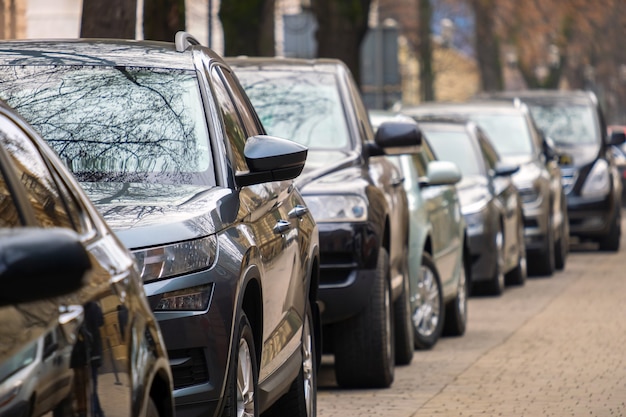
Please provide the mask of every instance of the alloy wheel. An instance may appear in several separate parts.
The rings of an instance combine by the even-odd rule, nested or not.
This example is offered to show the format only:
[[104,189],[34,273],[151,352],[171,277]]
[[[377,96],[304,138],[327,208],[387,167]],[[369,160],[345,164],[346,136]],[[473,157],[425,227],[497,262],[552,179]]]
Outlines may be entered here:
[[432,335],[437,328],[440,318],[440,306],[439,287],[436,281],[436,277],[432,270],[426,267],[422,266],[420,280],[418,283],[418,292],[420,299],[420,304],[416,309],[413,315],[413,320],[418,333],[426,337]]
[[237,417],[253,417],[255,414],[254,389],[254,381],[253,366],[250,348],[246,340],[242,338],[239,344],[239,348],[237,370]]

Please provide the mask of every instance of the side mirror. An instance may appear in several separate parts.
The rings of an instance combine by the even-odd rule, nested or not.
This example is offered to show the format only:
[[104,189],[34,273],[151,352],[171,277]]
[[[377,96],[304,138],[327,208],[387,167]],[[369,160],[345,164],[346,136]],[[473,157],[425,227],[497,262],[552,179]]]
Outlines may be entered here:
[[613,131],[610,136],[609,139],[609,145],[619,146],[620,145],[626,143],[626,134],[625,132]]
[[369,156],[390,155],[412,154],[419,152],[421,148],[422,136],[421,132],[417,124],[410,122],[389,121],[381,124],[376,132],[375,139],[375,146],[369,146]]
[[308,152],[308,148],[295,142],[285,139],[264,135],[258,135],[247,139],[244,150],[244,154],[250,172],[236,175],[236,181],[239,186],[251,185],[264,182],[290,180],[297,177],[303,170]]
[[452,185],[458,183],[462,177],[460,170],[455,163],[448,161],[440,161],[438,160],[429,162],[427,169],[427,183],[422,183],[422,185],[434,186],[439,185]]
[[0,238],[0,305],[5,305],[17,303],[41,300],[47,298],[68,294],[82,287],[84,275],[91,267],[89,255],[83,246],[77,234],[71,230],[58,228],[18,228],[1,231]]
[[494,170],[494,176],[510,176],[514,174],[519,171],[519,165],[512,165],[500,162],[498,162]]

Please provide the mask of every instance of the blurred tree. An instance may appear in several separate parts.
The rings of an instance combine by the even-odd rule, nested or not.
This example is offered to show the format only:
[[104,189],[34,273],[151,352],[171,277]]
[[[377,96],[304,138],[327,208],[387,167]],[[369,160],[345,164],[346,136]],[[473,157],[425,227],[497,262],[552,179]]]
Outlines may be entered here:
[[475,52],[480,72],[481,85],[482,91],[497,91],[503,89],[503,79],[502,68],[500,58],[500,45],[496,29],[496,17],[497,9],[496,4],[498,0],[469,0],[474,14],[475,40]]
[[275,0],[229,0],[221,1],[219,15],[222,24],[224,35],[224,54],[228,56],[246,55],[253,56],[275,56],[274,23]]
[[368,20],[371,0],[312,0],[312,10],[316,17],[318,25],[316,36],[318,50],[316,56],[326,58],[336,58],[341,60],[347,65],[356,81],[360,83],[360,47],[368,28]]
[[422,101],[433,101],[435,98],[434,83],[435,74],[433,70],[433,56],[432,35],[431,28],[433,12],[433,8],[430,0],[419,0],[418,5],[418,14],[419,18],[418,31],[418,37],[419,41],[418,53],[420,69],[420,97]]
[[144,0],[143,11],[143,30],[145,39],[173,42],[177,31],[184,30],[186,26],[185,17],[185,0]]
[[136,23],[136,9],[137,5],[136,0],[112,0],[105,2],[98,0],[83,0],[81,22],[80,37],[85,38],[110,38],[135,39]]

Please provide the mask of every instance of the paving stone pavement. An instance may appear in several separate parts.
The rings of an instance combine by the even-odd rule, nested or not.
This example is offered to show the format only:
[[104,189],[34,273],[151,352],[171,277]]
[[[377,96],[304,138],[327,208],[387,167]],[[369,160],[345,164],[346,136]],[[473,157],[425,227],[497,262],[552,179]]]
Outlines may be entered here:
[[332,357],[325,357],[320,374],[318,396],[318,417],[380,416],[391,417],[456,416],[626,416],[626,241],[622,240],[622,250],[617,253],[602,253],[586,246],[574,247],[565,269],[549,278],[530,278],[524,287],[509,287],[501,297],[470,298],[468,332],[461,338],[443,338],[431,351],[416,351],[411,365],[396,368],[395,382],[390,389],[372,390],[343,390],[336,387],[332,369]]

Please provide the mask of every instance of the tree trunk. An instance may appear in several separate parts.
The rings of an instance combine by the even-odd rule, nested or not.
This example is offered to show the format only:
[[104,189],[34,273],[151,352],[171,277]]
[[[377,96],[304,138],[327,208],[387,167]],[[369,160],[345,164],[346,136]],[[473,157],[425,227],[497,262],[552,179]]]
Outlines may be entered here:
[[247,55],[252,56],[275,56],[274,25],[274,18],[275,0],[223,0],[220,5],[219,16],[222,23],[224,35],[225,56]]
[[419,18],[418,33],[418,48],[420,72],[420,100],[424,102],[427,101],[432,101],[435,99],[434,92],[434,79],[435,75],[433,69],[433,51],[431,37],[431,25],[433,10],[430,0],[418,0],[418,14]]
[[136,9],[137,5],[136,0],[110,0],[106,2],[98,0],[83,0],[82,11],[80,37],[85,38],[110,38],[135,39],[136,29]]
[[498,91],[503,89],[503,78],[500,57],[499,44],[495,29],[495,0],[471,0],[471,6],[474,12],[475,18],[476,54],[480,73],[482,91]]
[[175,35],[178,31],[185,30],[186,25],[185,20],[185,4],[184,0],[144,0],[143,14],[144,18],[143,22],[144,38],[151,40],[174,42]]
[[316,35],[317,45],[317,56],[323,58],[334,58],[342,60],[351,71],[356,82],[360,85],[360,56],[361,44],[368,28],[369,9],[371,0],[314,0],[312,8],[318,23],[318,27]]

